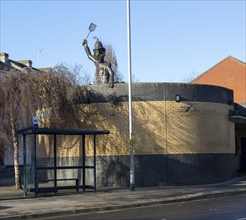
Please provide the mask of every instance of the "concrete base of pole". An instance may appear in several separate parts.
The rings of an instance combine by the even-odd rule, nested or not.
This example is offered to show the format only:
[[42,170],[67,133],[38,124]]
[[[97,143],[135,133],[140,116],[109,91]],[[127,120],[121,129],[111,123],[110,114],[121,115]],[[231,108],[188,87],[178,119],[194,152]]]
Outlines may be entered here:
[[133,191],[135,190],[135,184],[130,184],[130,190]]

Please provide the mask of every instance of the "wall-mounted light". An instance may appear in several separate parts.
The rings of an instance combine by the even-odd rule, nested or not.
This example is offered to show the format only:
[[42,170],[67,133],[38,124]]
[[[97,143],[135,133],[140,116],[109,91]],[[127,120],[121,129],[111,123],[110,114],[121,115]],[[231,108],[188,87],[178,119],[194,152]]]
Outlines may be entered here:
[[180,102],[181,100],[181,96],[180,95],[176,95],[175,98],[175,100],[176,102]]
[[191,108],[192,110],[192,106],[188,104],[189,105],[184,106],[183,108],[183,112],[188,112]]

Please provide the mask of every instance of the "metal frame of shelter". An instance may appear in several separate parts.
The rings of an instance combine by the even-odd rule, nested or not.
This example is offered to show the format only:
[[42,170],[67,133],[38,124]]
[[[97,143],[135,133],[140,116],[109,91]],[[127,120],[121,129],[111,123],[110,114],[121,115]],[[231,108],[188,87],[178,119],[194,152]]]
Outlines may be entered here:
[[[28,129],[23,129],[17,132],[23,136],[23,152],[24,158],[23,156],[24,164],[24,195],[26,196],[28,192],[34,192],[36,198],[38,193],[55,192],[55,193],[60,189],[70,189],[72,188],[78,191],[81,187],[84,192],[86,188],[92,189],[96,192],[96,135],[110,134],[108,130],[73,130],[65,129],[43,128],[26,128]],[[57,135],[75,135],[82,136],[82,164],[79,166],[57,166]],[[53,166],[41,167],[37,165],[37,149],[38,145],[37,140],[38,135],[53,135],[53,153],[54,151],[53,160]],[[82,169],[82,185],[79,185],[78,179],[66,179],[69,180],[76,180],[76,186],[58,186],[57,183],[59,180],[57,177],[57,171],[63,169]],[[27,151],[27,135],[33,135],[33,148],[34,152],[32,152],[34,161],[32,161],[33,165],[32,167],[31,176],[33,183],[32,187],[28,186],[28,177],[27,172],[31,171],[29,166],[28,168],[27,159]],[[54,172],[54,178],[45,181],[51,181],[54,183],[53,187],[39,187],[39,181],[37,177],[37,172],[44,170],[50,170]],[[86,165],[85,162],[86,155],[85,138],[89,135],[93,135],[93,145],[94,150],[93,157],[93,165],[91,166]],[[94,175],[94,182],[93,186],[86,185],[86,169],[93,169]]]

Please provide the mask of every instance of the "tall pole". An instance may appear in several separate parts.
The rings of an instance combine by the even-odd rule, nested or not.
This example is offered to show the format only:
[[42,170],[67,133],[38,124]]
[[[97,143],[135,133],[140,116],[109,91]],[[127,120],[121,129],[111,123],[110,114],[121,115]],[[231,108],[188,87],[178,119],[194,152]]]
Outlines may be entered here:
[[130,0],[127,0],[127,21],[128,39],[128,87],[129,105],[129,131],[130,149],[130,189],[132,192],[135,188],[135,176],[134,157],[134,151],[133,140],[134,138],[132,126],[132,92],[131,83],[132,79],[131,68],[131,29],[130,10]]

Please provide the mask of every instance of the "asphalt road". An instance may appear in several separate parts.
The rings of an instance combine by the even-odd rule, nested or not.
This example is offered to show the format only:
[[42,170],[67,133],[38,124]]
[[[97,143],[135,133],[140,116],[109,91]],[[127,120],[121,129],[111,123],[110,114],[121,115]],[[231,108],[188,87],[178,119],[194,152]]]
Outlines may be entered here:
[[55,220],[53,219],[74,220],[139,220],[193,220],[216,220],[220,219],[227,220],[246,220],[246,195],[240,196],[222,197],[218,198],[199,200],[195,201],[170,204],[153,206],[134,208],[127,209],[121,210],[108,211],[95,213],[75,215],[66,216],[49,218],[44,218],[46,219]]

